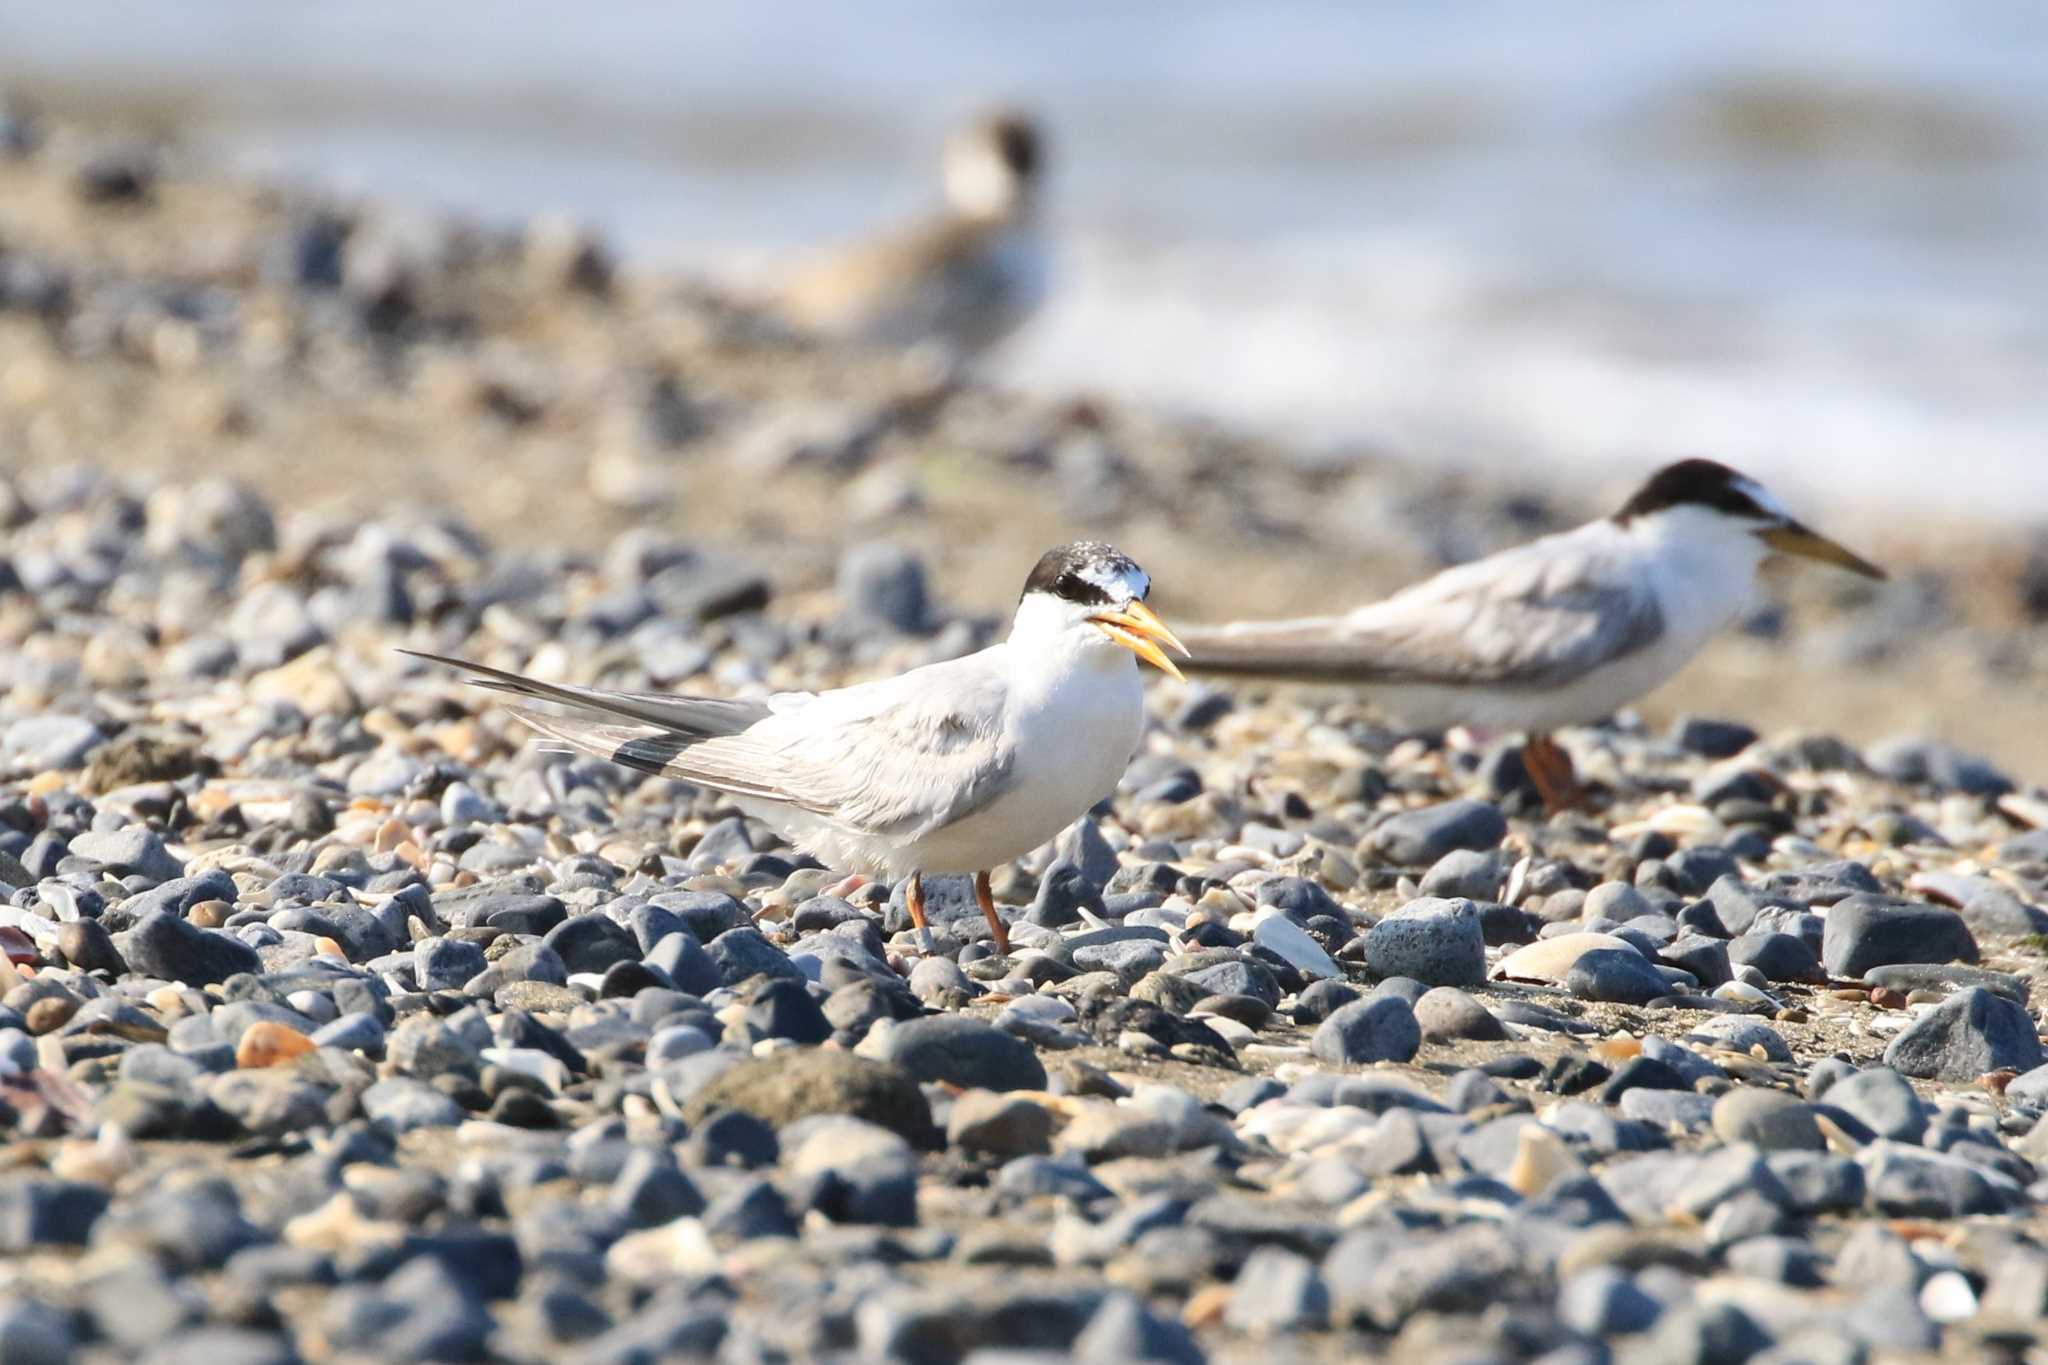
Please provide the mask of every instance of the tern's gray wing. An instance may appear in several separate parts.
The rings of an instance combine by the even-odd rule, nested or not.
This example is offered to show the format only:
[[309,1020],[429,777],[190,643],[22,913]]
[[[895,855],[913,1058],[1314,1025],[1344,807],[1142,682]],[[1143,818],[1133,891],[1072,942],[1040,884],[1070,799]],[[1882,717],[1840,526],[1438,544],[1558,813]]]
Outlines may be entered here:
[[1563,687],[1604,664],[1646,648],[1663,635],[1664,619],[1656,597],[1639,575],[1566,534],[1453,569],[1384,600],[1341,616],[1182,629],[1179,634],[1193,655],[1187,670],[1316,682],[1393,685]]
[[955,822],[985,807],[1003,790],[1016,756],[1005,730],[1005,674],[988,651],[877,682],[817,695],[802,706],[774,711],[743,732],[706,739],[635,725],[620,725],[520,711],[520,718],[551,738],[642,770],[741,796],[784,804],[862,832],[907,842]]

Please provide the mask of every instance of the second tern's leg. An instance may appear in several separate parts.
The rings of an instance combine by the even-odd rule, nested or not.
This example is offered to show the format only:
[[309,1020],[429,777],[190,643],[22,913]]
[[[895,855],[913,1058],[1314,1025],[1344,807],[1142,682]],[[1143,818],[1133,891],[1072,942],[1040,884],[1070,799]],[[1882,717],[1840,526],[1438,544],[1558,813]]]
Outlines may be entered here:
[[1582,806],[1586,793],[1576,776],[1574,765],[1569,753],[1547,734],[1534,733],[1527,738],[1523,750],[1524,766],[1544,805],[1546,813],[1552,815]]
[[914,925],[921,935],[922,951],[929,955],[933,952],[933,939],[926,920],[924,898],[920,872],[913,872],[905,887],[905,901]]
[[992,930],[997,951],[1007,956],[1010,950],[1006,927],[1001,919],[993,899],[989,872],[985,870],[975,873],[973,883],[977,900]]

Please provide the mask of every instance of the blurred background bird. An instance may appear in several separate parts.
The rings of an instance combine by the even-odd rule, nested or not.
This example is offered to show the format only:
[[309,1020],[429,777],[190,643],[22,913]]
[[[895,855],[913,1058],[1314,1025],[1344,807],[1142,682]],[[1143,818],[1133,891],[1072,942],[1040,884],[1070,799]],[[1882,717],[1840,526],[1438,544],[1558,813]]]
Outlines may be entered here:
[[1004,339],[1045,300],[1048,281],[1047,251],[1038,221],[1038,204],[1045,167],[1045,137],[1033,119],[1019,110],[988,111],[954,132],[946,143],[942,162],[945,208],[935,216],[826,253],[798,270],[778,293],[781,314],[801,328],[837,339],[893,347],[933,345],[955,360],[970,360]]

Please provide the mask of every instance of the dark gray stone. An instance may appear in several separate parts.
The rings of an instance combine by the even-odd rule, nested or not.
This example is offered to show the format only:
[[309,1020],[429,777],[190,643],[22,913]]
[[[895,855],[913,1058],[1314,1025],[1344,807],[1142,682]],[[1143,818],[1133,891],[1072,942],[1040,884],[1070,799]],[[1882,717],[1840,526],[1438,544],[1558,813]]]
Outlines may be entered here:
[[1917,1145],[1928,1127],[1929,1109],[1902,1074],[1886,1066],[1873,1066],[1830,1084],[1825,1091],[1825,1105],[1847,1113],[1878,1136]]
[[195,986],[216,984],[240,973],[261,973],[264,964],[255,949],[225,933],[199,928],[164,911],[155,911],[145,916],[121,938],[118,946],[131,969],[140,974]]
[[1895,900],[1862,892],[1845,897],[1828,909],[1822,955],[1827,970],[1836,977],[1860,978],[1872,968],[1897,963],[1977,962],[1980,953],[1968,926],[1958,914],[1937,906]]
[[1361,1065],[1378,1061],[1407,1062],[1421,1049],[1421,1031],[1412,1008],[1404,1000],[1384,997],[1357,1001],[1339,1008],[1317,1027],[1311,1041],[1311,1052],[1317,1059],[1337,1065]]
[[1498,807],[1486,801],[1458,800],[1396,814],[1372,830],[1365,841],[1372,852],[1392,862],[1410,866],[1433,864],[1449,852],[1460,849],[1484,852],[1496,848],[1506,836],[1507,824]]
[[1963,1083],[1989,1072],[2008,1068],[2025,1073],[2043,1064],[2044,1057],[2033,1020],[2024,1008],[1983,988],[1969,988],[1950,997],[1899,1034],[1885,1050],[1884,1064],[1907,1076]]
[[1377,977],[1406,977],[1434,986],[1468,987],[1483,984],[1485,977],[1485,939],[1477,904],[1469,900],[1442,900],[1426,898],[1412,901],[1371,928],[1366,935],[1365,956],[1368,967]]
[[1581,999],[1636,1005],[1641,1005],[1671,993],[1671,986],[1646,957],[1631,949],[1595,948],[1582,954],[1568,971],[1563,983],[1569,993]]
[[877,1059],[900,1068],[918,1080],[1000,1091],[1045,1088],[1046,1071],[1029,1044],[975,1018],[952,1014],[899,1022],[863,1046],[863,1052],[872,1048]]

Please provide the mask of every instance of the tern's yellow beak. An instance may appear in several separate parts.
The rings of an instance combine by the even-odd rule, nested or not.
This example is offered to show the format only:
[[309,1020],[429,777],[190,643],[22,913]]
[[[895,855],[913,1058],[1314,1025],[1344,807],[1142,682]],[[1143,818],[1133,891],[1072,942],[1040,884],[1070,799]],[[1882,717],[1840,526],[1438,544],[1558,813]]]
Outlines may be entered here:
[[1881,580],[1888,577],[1884,571],[1840,544],[1813,531],[1796,521],[1789,521],[1755,532],[1765,543],[1782,553],[1832,564],[1868,578]]
[[1141,601],[1132,601],[1121,611],[1098,613],[1089,618],[1111,639],[1177,680],[1183,679],[1182,673],[1160,646],[1164,645],[1188,658],[1189,651],[1157,615]]

